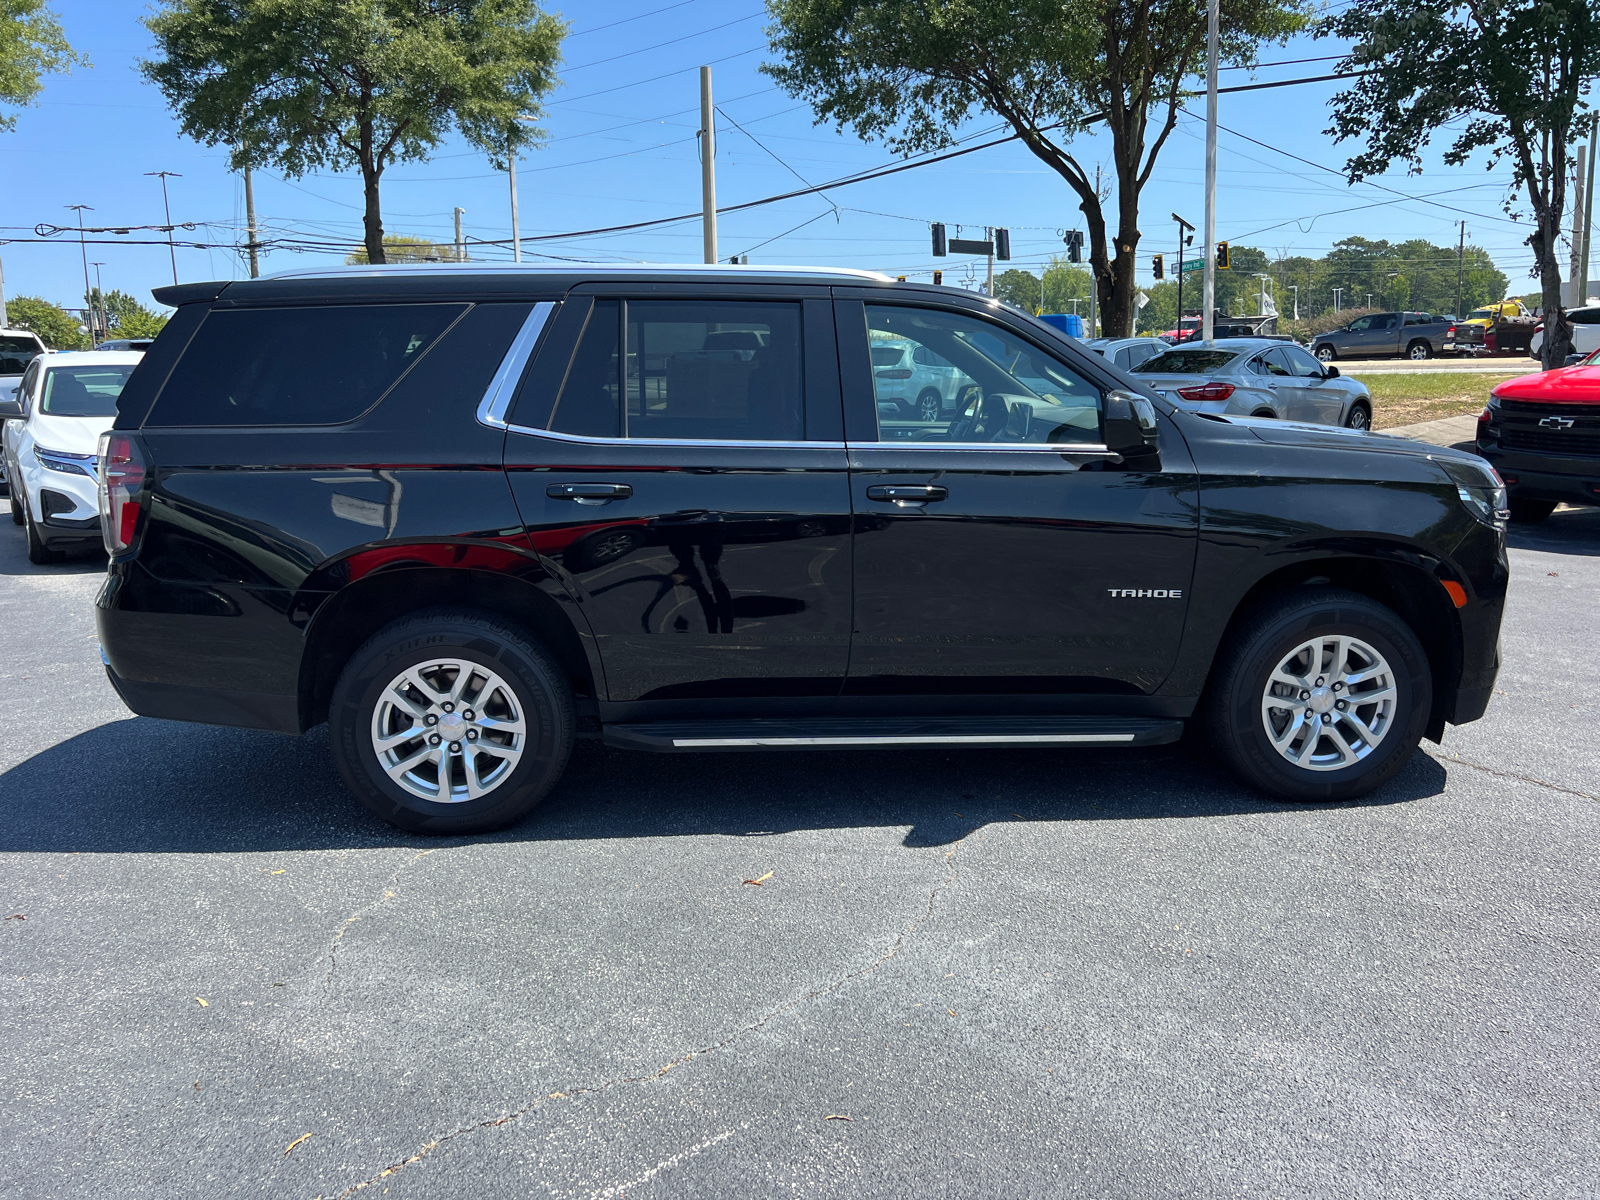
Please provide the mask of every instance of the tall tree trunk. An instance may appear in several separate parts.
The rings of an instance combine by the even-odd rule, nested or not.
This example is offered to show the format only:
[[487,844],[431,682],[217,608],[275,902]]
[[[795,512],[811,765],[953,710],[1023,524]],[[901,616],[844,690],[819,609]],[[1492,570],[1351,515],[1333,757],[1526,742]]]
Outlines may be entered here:
[[364,242],[369,263],[376,264],[386,263],[379,195],[379,182],[383,166],[374,153],[374,136],[372,122],[362,121],[359,127],[359,160],[363,178],[364,194]]

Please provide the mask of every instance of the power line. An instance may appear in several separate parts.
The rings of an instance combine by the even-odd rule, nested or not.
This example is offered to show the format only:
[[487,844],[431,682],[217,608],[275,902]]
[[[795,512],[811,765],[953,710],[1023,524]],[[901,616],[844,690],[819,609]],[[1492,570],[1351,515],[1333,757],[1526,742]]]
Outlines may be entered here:
[[568,38],[583,36],[640,20],[682,7],[695,2],[695,0],[679,0],[679,2],[641,14],[582,30],[569,33]]
[[645,53],[650,53],[662,47],[674,44],[750,21],[766,15],[762,13],[755,13],[715,26],[645,47],[582,64],[563,68],[568,72],[590,68]]
[[[652,77],[637,80],[624,84],[550,102],[551,105],[565,104],[640,86],[698,70],[698,65],[671,71]],[[711,60],[706,65],[713,65],[765,50],[766,46],[758,46]]]

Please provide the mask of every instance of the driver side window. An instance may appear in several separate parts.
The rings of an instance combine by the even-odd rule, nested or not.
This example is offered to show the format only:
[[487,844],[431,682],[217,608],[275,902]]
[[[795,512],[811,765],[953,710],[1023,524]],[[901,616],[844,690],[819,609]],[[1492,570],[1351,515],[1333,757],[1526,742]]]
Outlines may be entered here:
[[1350,323],[1348,327],[1349,331],[1354,332],[1366,331],[1371,327],[1373,318],[1367,316],[1358,318]]
[[874,371],[879,442],[1100,444],[1100,390],[1059,360],[1001,326],[962,312],[921,307],[867,304],[865,309],[869,342],[876,348],[908,343],[914,352],[899,362],[915,364],[910,379],[888,378],[900,372]]

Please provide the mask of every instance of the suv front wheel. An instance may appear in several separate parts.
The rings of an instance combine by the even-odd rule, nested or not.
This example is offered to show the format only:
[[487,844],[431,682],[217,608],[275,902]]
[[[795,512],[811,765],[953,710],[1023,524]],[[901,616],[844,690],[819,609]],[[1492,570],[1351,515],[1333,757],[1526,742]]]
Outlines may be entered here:
[[335,688],[329,710],[330,740],[340,774],[350,791],[377,816],[402,829],[439,834],[476,833],[509,825],[525,816],[548,793],[564,770],[573,740],[575,719],[571,689],[552,657],[514,626],[489,614],[463,609],[434,609],[407,616],[380,630],[351,657]]
[[1255,611],[1220,655],[1208,712],[1211,740],[1221,756],[1243,779],[1281,800],[1330,801],[1358,797],[1387,783],[1407,764],[1420,740],[1431,708],[1431,675],[1426,655],[1414,632],[1390,609],[1356,593],[1326,587],[1286,594]]

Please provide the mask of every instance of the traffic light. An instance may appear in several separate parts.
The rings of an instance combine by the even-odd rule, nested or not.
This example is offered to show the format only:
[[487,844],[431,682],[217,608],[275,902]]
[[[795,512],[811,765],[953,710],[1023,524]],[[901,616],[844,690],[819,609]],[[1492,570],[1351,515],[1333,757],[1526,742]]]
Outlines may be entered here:
[[1071,230],[1066,232],[1064,240],[1068,251],[1068,261],[1076,263],[1082,261],[1083,234],[1077,230]]
[[1220,241],[1216,243],[1216,265],[1217,269],[1228,269],[1230,266],[1229,251],[1229,244],[1225,241]]
[[903,283],[907,282],[907,275],[899,275],[895,278],[897,282]]
[[999,228],[994,231],[995,256],[998,261],[1009,261],[1011,257],[1010,246],[1009,229]]
[[942,271],[936,269],[933,273],[933,284],[936,286],[942,286]]
[[1161,254],[1154,254],[1152,260],[1152,271],[1153,277],[1157,280],[1164,279],[1165,275],[1164,270],[1164,256]]
[[938,257],[947,256],[947,246],[946,229],[944,223],[933,223],[932,228],[932,255]]

